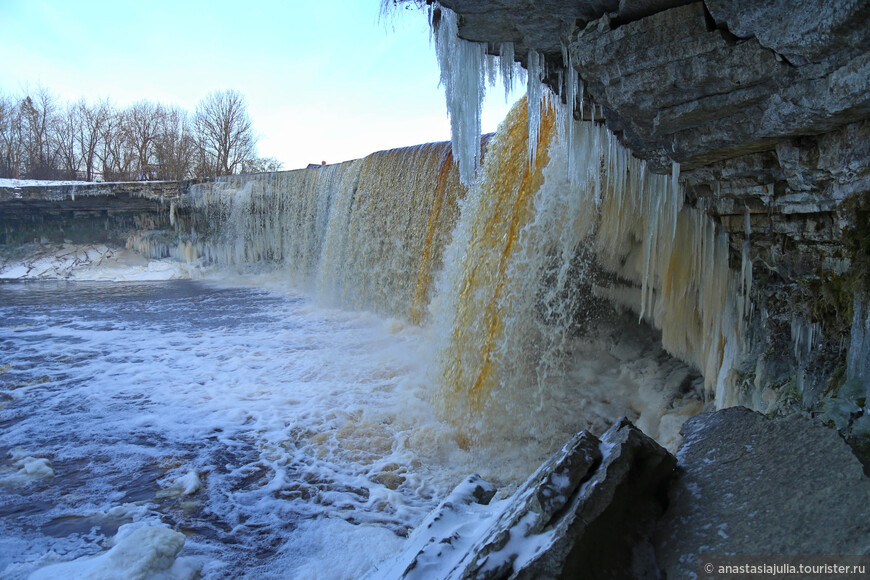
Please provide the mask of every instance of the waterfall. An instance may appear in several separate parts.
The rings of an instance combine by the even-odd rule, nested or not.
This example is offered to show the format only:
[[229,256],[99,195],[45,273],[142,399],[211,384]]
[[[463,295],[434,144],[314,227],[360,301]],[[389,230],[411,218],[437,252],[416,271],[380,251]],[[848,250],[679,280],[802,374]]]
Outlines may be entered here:
[[730,269],[728,240],[701,208],[684,207],[677,166],[669,175],[652,174],[601,124],[570,119],[558,99],[546,90],[533,114],[537,128],[535,155],[529,156],[529,105],[525,99],[518,103],[487,145],[479,177],[467,188],[463,185],[448,142],[378,152],[362,159],[313,169],[248,176],[232,176],[193,186],[187,200],[188,218],[175,211],[180,237],[175,255],[207,264],[279,270],[299,289],[328,305],[371,311],[423,325],[430,338],[432,396],[444,417],[457,425],[466,444],[503,434],[541,436],[547,428],[535,413],[564,394],[567,364],[575,354],[572,342],[579,318],[601,316],[596,301],[608,299],[661,331],[662,346],[697,369],[704,375],[706,398],[721,407],[740,402],[732,371],[743,350],[740,328],[749,310],[743,300],[751,278]]
[[242,267],[260,266],[282,271],[294,286],[315,296],[326,304],[355,309],[365,309],[420,322],[425,312],[432,274],[440,268],[443,250],[457,217],[459,200],[465,195],[448,143],[435,143],[375,153],[366,158],[318,168],[276,173],[222,177],[213,182],[193,185],[189,195],[192,234],[180,242],[173,254],[188,261],[200,260],[207,264]]
[[[676,175],[649,174],[644,163],[631,156],[602,125],[575,121],[569,143],[557,120],[565,118],[552,96],[540,104],[539,140],[533,164],[529,165],[527,104],[518,103],[490,143],[480,179],[471,187],[445,260],[445,268],[432,309],[437,346],[432,380],[439,385],[436,399],[443,413],[459,425],[469,440],[508,429],[533,434],[542,427],[532,420],[549,390],[561,388],[570,333],[579,302],[589,299],[587,287],[593,284],[595,293],[630,308],[662,331],[662,343],[670,352],[703,371],[710,397],[724,407],[736,399],[729,373],[741,350],[736,296],[742,280],[728,268],[728,239],[701,210],[684,207]],[[595,266],[618,275],[609,282],[600,282],[589,274]]]

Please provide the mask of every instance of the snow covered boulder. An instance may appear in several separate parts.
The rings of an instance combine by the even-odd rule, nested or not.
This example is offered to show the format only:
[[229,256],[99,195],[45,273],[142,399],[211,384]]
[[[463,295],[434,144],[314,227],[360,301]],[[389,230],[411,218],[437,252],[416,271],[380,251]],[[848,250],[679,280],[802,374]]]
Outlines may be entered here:
[[570,498],[566,504],[543,529],[541,546],[535,556],[521,566],[493,578],[536,580],[563,578],[654,578],[659,575],[651,539],[657,522],[666,507],[667,490],[676,464],[674,456],[624,418],[602,435],[600,443],[601,462]]
[[585,432],[578,433],[545,463],[509,498],[483,506],[470,500],[471,480],[464,482],[424,522],[410,537],[403,553],[373,570],[371,578],[434,579],[475,579],[488,580],[513,578],[536,579],[571,577],[645,577],[656,567],[650,538],[656,521],[663,511],[667,483],[676,462],[672,455],[623,418],[600,439]]

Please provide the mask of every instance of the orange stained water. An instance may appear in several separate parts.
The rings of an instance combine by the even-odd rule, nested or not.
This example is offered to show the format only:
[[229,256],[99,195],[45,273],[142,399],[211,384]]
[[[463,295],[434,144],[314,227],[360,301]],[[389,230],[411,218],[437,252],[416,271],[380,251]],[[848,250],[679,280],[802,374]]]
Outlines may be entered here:
[[542,108],[539,147],[534,165],[530,165],[527,153],[528,119],[526,102],[524,98],[515,106],[498,132],[491,140],[480,180],[473,186],[475,199],[464,211],[473,210],[469,234],[470,246],[462,253],[461,278],[456,297],[455,320],[447,349],[442,355],[442,380],[440,404],[446,415],[466,429],[460,438],[466,443],[474,440],[478,434],[472,423],[482,411],[498,382],[498,359],[502,354],[499,348],[505,333],[505,321],[510,315],[512,305],[506,289],[511,285],[509,266],[522,229],[532,218],[534,211],[533,199],[543,183],[543,170],[549,162],[549,145],[557,130],[555,109],[546,101]]

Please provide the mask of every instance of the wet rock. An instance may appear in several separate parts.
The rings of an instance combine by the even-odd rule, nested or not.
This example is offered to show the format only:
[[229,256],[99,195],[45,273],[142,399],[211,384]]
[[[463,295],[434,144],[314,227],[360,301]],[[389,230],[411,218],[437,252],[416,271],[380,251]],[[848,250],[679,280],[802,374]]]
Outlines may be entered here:
[[678,470],[670,491],[670,502],[654,537],[659,566],[669,579],[696,576],[702,557],[729,554],[808,554],[860,555],[870,553],[870,478],[864,475],[861,464],[835,430],[818,425],[808,418],[796,415],[774,421],[740,406],[691,418],[683,427],[683,442],[678,454]]
[[624,418],[601,437],[602,462],[588,481],[584,483],[560,515],[547,529],[552,538],[536,557],[510,576],[497,576],[527,579],[584,577],[594,570],[596,577],[653,578],[657,576],[657,568],[650,539],[656,520],[664,510],[667,485],[676,462],[673,456]]

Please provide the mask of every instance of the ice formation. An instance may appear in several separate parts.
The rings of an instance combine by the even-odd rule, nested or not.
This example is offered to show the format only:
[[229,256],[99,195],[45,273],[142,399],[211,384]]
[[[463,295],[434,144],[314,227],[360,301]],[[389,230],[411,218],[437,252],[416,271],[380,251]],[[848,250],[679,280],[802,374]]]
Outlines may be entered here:
[[34,481],[55,477],[55,473],[50,461],[46,458],[39,458],[31,456],[21,449],[12,451],[12,464],[11,468],[0,468],[0,486],[9,487],[17,487],[22,486]]
[[870,396],[870,300],[860,293],[856,293],[854,304],[854,311],[849,350],[847,360],[847,379],[853,381],[864,381],[868,386],[867,396]]
[[80,558],[72,561],[54,564],[40,568],[29,576],[29,580],[55,580],[59,578],[86,578],[92,580],[114,580],[120,578],[131,580],[192,580],[199,577],[201,565],[196,559],[188,557],[176,557],[186,541],[183,534],[162,526],[152,526],[136,527],[129,525],[122,527],[114,540],[114,546],[109,550],[97,556]]
[[[617,285],[597,289],[599,294],[624,303],[661,330],[664,347],[703,372],[711,398],[724,405],[733,399],[728,371],[741,350],[738,328],[742,315],[737,309],[738,276],[728,269],[728,240],[701,211],[683,207],[681,189],[676,184],[678,165],[670,177],[650,173],[603,126],[582,122],[573,127],[571,143],[561,131],[554,98],[545,98],[541,110],[541,132],[535,166],[525,171],[529,121],[517,105],[491,142],[480,179],[471,187],[446,260],[445,273],[433,316],[440,338],[435,376],[442,386],[438,397],[445,414],[465,426],[471,439],[512,427],[534,434],[539,430],[526,420],[566,371],[571,349],[570,330],[578,303],[589,298],[580,292],[589,263],[577,257],[584,247],[595,254],[599,263],[639,289],[639,294]],[[649,426],[654,433],[662,426],[654,422]]]
[[[565,104],[545,104],[543,79],[546,75],[544,57],[533,48],[527,52],[528,86],[525,140],[529,170],[506,160],[506,154],[496,152],[501,140],[496,135],[481,178],[482,183],[474,184],[462,220],[484,220],[471,209],[478,189],[489,191],[490,203],[502,208],[499,196],[515,194],[499,184],[507,174],[528,174],[514,217],[503,226],[507,245],[487,251],[502,252],[498,270],[486,281],[494,291],[488,299],[481,298],[478,267],[468,265],[470,278],[453,286],[457,296],[490,301],[471,330],[463,324],[453,333],[485,333],[480,350],[480,377],[470,380],[468,390],[473,407],[480,404],[482,384],[500,385],[503,378],[491,378],[496,358],[504,361],[506,375],[528,381],[528,373],[506,370],[520,363],[506,361],[514,351],[493,336],[524,336],[515,328],[524,313],[510,293],[512,260],[529,260],[509,255],[523,248],[517,232],[529,233],[535,212],[524,209],[531,198],[543,199],[557,178],[549,173],[544,187],[527,185],[544,169],[536,163],[536,156],[552,147],[553,136],[541,128],[544,110],[559,109],[559,146],[567,149],[555,158],[570,182],[557,187],[571,189],[589,213],[600,212],[595,227],[595,252],[602,265],[640,287],[639,299],[618,286],[602,289],[602,294],[625,302],[643,318],[661,329],[665,348],[703,371],[708,391],[720,407],[736,403],[730,371],[745,346],[741,342],[745,320],[753,310],[748,296],[752,283],[750,258],[747,244],[740,276],[728,269],[728,240],[702,210],[684,207],[679,164],[673,161],[670,176],[653,174],[603,127],[575,123],[573,109],[578,92],[582,99],[582,83],[571,65],[568,50],[562,52],[569,71],[561,83]],[[442,75],[481,74],[478,84],[466,79],[463,88],[481,85],[484,73],[460,59],[441,59]],[[460,362],[445,362],[441,368],[448,384],[467,379],[472,367]],[[473,249],[475,242],[459,224],[456,237]],[[545,376],[550,365],[537,360],[539,378]],[[461,318],[476,307],[458,306]],[[547,264],[550,248],[535,259]],[[442,45],[465,41],[441,37]],[[475,127],[474,120],[466,117],[467,128]],[[500,312],[513,311],[506,322]],[[486,164],[501,164],[499,168],[487,170]],[[570,252],[562,252],[563,267]],[[547,204],[537,200],[530,208]],[[512,126],[505,133],[518,134]],[[454,29],[441,28],[444,35]],[[441,12],[453,19],[448,9]]]
[[527,59],[528,79],[527,83],[528,129],[528,155],[530,167],[534,167],[540,138],[541,112],[544,96],[544,88],[543,81],[546,72],[544,56],[533,49],[529,49]]
[[481,107],[485,93],[486,61],[486,44],[466,41],[458,38],[457,19],[456,13],[442,7],[439,12],[440,18],[432,22],[436,43],[436,51],[441,72],[441,83],[444,87],[448,113],[450,117],[453,148],[458,162],[461,181],[466,184],[472,183],[480,163]]
[[138,243],[139,238],[135,233],[128,243],[132,251],[112,248],[102,244],[46,244],[32,247],[24,256],[6,260],[0,259],[0,280],[14,280],[53,279],[126,281],[163,280],[190,278],[190,272],[184,265],[175,260],[151,259],[143,256],[141,250],[152,251],[150,245]]

